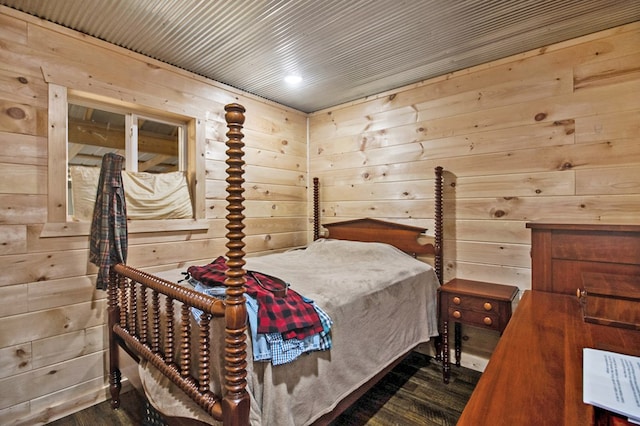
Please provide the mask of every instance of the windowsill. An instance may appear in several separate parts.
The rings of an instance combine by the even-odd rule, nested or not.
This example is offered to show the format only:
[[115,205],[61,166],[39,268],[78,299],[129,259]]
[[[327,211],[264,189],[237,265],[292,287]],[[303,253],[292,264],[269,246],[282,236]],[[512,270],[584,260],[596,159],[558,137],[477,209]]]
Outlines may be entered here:
[[[205,220],[193,219],[163,219],[161,220],[131,220],[127,222],[128,234],[146,233],[176,231],[207,231],[209,227],[209,222]],[[40,235],[41,238],[83,236],[90,236],[91,222],[83,222],[67,221],[69,222],[55,223],[51,222],[45,223]]]

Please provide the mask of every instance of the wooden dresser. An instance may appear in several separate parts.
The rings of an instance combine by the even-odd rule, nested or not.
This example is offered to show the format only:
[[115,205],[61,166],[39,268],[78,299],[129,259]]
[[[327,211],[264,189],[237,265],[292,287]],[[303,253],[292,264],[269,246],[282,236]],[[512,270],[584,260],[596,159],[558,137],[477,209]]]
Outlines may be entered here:
[[546,223],[534,223],[526,224],[531,230],[532,290],[537,290],[576,295],[576,288],[581,286],[583,273],[604,273],[640,276],[640,225],[623,225]]
[[590,425],[596,423],[595,409],[582,402],[582,349],[587,347],[640,356],[640,331],[586,322],[575,290],[581,286],[585,274],[601,273],[623,275],[640,285],[640,225],[531,223],[526,226],[532,230],[532,290],[525,292],[459,420],[458,425],[514,425],[525,424]]

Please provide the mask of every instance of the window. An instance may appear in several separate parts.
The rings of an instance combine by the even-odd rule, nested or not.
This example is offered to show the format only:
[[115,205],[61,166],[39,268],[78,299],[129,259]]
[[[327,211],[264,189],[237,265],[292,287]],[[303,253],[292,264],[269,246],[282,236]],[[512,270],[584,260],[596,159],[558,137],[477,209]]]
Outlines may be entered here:
[[68,105],[68,164],[100,167],[101,157],[109,151],[125,156],[127,161],[126,170],[133,172],[143,172],[160,173],[172,171],[184,171],[186,167],[184,155],[186,124],[163,119],[153,118],[126,111],[71,100]]
[[129,219],[179,219],[194,218],[185,169],[186,123],[172,120],[144,115],[118,108],[73,99],[68,102],[68,136],[67,155],[69,170],[69,189],[68,212],[75,220],[91,221],[102,159],[106,153],[115,153],[125,157],[126,163],[123,178],[127,200],[128,215]]
[[[195,155],[199,147],[204,147],[204,130],[200,120],[69,90],[64,87],[50,84],[49,109],[49,184],[48,213],[49,231],[55,223],[67,223],[66,230],[74,228],[71,223],[90,222],[102,158],[106,153],[113,152],[125,157],[126,163],[123,179],[127,196],[127,207],[130,219],[149,219],[148,212],[152,213],[151,219],[193,219],[204,218],[204,155]],[[157,200],[164,200],[167,205],[163,214]],[[145,230],[153,229],[152,220],[145,225]],[[170,229],[181,229],[180,224],[173,221],[176,227]],[[166,229],[166,222],[157,227]],[[177,215],[178,206],[184,207]]]

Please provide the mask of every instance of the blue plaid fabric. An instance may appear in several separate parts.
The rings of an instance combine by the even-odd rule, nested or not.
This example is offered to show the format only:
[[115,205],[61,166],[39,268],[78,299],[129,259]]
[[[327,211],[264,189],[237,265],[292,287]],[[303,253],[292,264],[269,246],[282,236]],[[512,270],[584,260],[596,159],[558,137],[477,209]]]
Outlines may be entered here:
[[[205,285],[194,279],[190,278],[186,280],[190,282],[190,284],[194,286],[194,290],[208,295],[214,297],[225,300],[224,299],[226,296],[226,286],[220,286],[210,287]],[[191,311],[194,318],[198,321],[204,312],[194,307],[191,307]]]
[[[305,298],[305,301],[312,304],[321,319],[323,330],[316,334],[301,339],[293,338],[285,338],[282,333],[271,333],[261,334],[252,332],[252,336],[254,351],[254,360],[263,361],[270,361],[275,366],[289,363],[297,359],[302,354],[314,351],[327,350],[331,349],[332,343],[330,332],[333,322],[329,316],[311,300]],[[261,342],[264,338],[266,342],[266,348]],[[251,304],[251,302],[247,304],[248,309]],[[247,298],[248,303],[251,299]]]
[[96,288],[106,290],[108,285],[109,271],[112,265],[126,262],[128,246],[127,235],[127,216],[124,190],[121,172],[124,164],[124,157],[113,153],[103,155],[91,226],[89,261],[99,267],[96,283]]
[[[246,294],[255,298],[259,301],[258,320],[258,332],[263,333],[284,333],[284,338],[301,338],[321,332],[322,328],[318,315],[309,302],[305,302],[301,295],[291,289],[287,290],[286,295],[282,297],[276,296],[273,289],[287,288],[288,284],[278,278],[256,271],[247,271],[246,280]],[[206,285],[215,286],[223,284],[225,280],[227,267],[225,258],[220,256],[212,262],[203,266],[191,266],[187,269],[188,275]]]
[[[304,301],[311,304],[319,316],[322,326],[322,331],[302,339],[294,338],[285,339],[282,333],[258,333],[258,300],[245,293],[249,327],[251,334],[254,361],[271,361],[274,366],[292,362],[304,353],[313,351],[328,350],[333,346],[330,332],[333,322],[328,314],[319,307],[310,299],[303,297]],[[225,286],[207,286],[190,277],[189,281],[196,291],[215,297],[224,299],[226,290]],[[202,311],[192,307],[192,314],[197,321],[202,316]]]

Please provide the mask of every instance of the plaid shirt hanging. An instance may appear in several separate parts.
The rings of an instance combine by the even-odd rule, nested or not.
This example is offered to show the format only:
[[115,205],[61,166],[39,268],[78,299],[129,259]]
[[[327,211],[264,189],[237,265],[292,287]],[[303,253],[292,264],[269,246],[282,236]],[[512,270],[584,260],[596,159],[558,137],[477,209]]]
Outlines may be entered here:
[[113,153],[108,153],[103,156],[91,226],[89,261],[99,267],[96,283],[96,288],[106,290],[108,285],[110,267],[118,263],[126,263],[128,245],[127,236],[127,220],[125,196],[121,172],[124,164],[124,157]]

